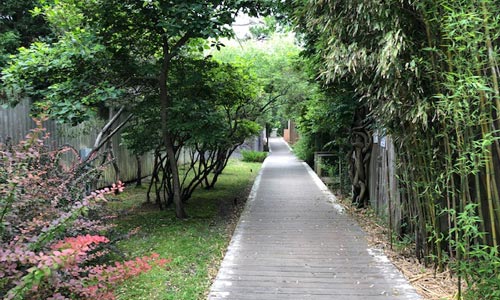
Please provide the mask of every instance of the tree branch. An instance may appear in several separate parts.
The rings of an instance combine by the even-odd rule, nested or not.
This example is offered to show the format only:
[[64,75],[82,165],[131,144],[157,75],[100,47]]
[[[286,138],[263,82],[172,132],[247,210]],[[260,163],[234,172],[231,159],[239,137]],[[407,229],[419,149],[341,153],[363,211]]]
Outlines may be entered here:
[[122,128],[123,128],[133,116],[133,114],[130,114],[127,118],[112,131],[96,146],[95,146],[86,158],[83,163],[86,163],[93,155],[94,154],[100,150],[106,143],[109,140]]
[[102,137],[109,129],[114,123],[118,118],[120,116],[124,109],[124,106],[122,106],[119,110],[107,123],[101,130],[96,138],[95,142],[94,143],[94,148],[95,148],[100,144]]
[[271,98],[262,108],[260,108],[259,112],[262,113],[266,112],[270,105],[271,105],[277,102],[279,98],[287,94],[288,88],[287,89],[285,92],[281,93],[276,96]]
[[171,47],[167,47],[165,59],[169,61],[174,57],[174,53],[180,48],[186,44],[192,36],[192,34],[191,32],[187,32]]

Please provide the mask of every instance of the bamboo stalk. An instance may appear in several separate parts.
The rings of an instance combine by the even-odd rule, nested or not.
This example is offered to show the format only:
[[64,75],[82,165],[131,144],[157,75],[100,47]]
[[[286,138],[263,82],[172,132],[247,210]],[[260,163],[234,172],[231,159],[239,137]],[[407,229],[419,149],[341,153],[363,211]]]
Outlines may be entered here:
[[[486,167],[486,190],[488,206],[492,237],[493,245],[495,248],[497,246],[496,225],[494,211],[495,207],[494,206],[492,193],[491,180],[492,175],[491,164],[490,165],[491,159],[491,148],[490,146],[488,152],[487,150],[486,159],[487,160]],[[484,137],[484,133],[483,131],[483,135]]]
[[[427,197],[428,207],[427,207],[430,220],[429,220],[433,230],[440,234],[441,230],[437,223],[436,208],[436,198],[438,197],[437,193],[433,193],[434,189],[429,188],[429,192],[427,193]],[[437,177],[433,175],[434,169],[429,161],[425,160],[430,154],[432,158],[432,136],[430,136],[424,140],[426,140],[425,147],[425,151],[429,153],[423,157],[423,164],[425,171],[425,181],[430,188],[431,183],[435,181],[432,179]],[[433,249],[431,249],[433,253],[436,253],[437,257],[437,269],[441,270],[443,266],[443,258],[441,246],[441,240],[438,238],[436,238],[433,244]]]
[[[480,226],[482,232],[486,232],[485,224],[487,220],[485,218],[483,211],[483,202],[481,192],[480,172],[476,172],[475,176],[475,185],[477,201],[478,205],[479,215],[481,219]],[[488,131],[488,128],[485,119],[487,114],[486,107],[486,95],[484,90],[479,90],[480,102],[479,104],[480,114],[479,118],[482,137],[484,138],[484,133]],[[479,68],[479,63],[476,70],[477,76],[481,76],[481,72]],[[487,245],[487,237],[483,235],[483,243]],[[480,168],[479,158],[476,158],[478,167]],[[494,227],[491,228],[494,230]]]
[[[491,182],[491,178],[493,174],[491,169],[492,167],[492,162],[491,145],[485,150],[485,162],[486,160],[485,169],[485,180],[486,194],[491,230],[492,241],[494,246],[497,246],[496,227],[495,217],[494,212],[494,206],[493,199]],[[488,135],[488,128],[487,124],[483,121],[480,122],[482,138],[486,138]],[[486,112],[486,99],[484,95],[480,99],[480,108],[482,112]],[[484,118],[480,119],[484,121]]]
[[[496,110],[492,123],[493,127],[499,127],[494,125],[499,122],[500,104],[500,92],[496,67],[496,63],[494,55],[494,48],[492,43],[489,22],[489,11],[485,1],[481,2],[483,15],[483,19],[486,41],[485,40],[488,54],[488,62],[491,73],[492,84],[493,84],[494,99]],[[493,189],[490,210],[493,209],[494,211],[490,211],[490,215],[492,226],[493,245],[495,246],[499,243],[496,237],[497,229],[493,213],[496,212],[497,220],[500,220],[500,198],[498,194],[498,188],[496,178],[496,173],[493,160],[491,145],[489,148],[488,161],[490,174],[489,183]]]
[[[494,206],[494,211],[496,215],[497,220],[500,220],[500,203],[499,190],[498,185],[496,179],[496,170],[495,170],[493,158],[491,156],[491,160],[489,161],[492,174],[491,179],[492,180],[491,185],[493,189],[492,194],[493,192]],[[495,236],[498,229],[498,228],[494,227],[493,229],[492,227],[492,232],[495,232]],[[494,245],[498,244],[498,240],[496,240]],[[498,226],[498,223],[495,224]]]
[[[446,185],[446,200],[447,208],[448,210],[452,208],[451,201],[452,203],[452,199],[450,197],[449,187],[450,186]],[[451,216],[450,218],[450,214],[447,214],[447,218],[448,228],[451,229],[455,220],[452,220]],[[451,155],[450,152],[451,152],[448,144],[446,138],[444,141],[447,155]],[[450,244],[449,243],[448,248],[449,246],[448,250],[450,257],[452,258],[454,257],[453,252]],[[447,159],[446,164],[448,164],[448,160]]]

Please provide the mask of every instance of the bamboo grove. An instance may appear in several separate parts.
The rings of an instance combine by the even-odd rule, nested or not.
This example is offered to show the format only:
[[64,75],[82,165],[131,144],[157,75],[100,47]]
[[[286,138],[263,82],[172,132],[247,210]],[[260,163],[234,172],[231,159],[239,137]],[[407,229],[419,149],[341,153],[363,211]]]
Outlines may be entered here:
[[[333,86],[348,83],[353,86],[358,101],[368,112],[364,117],[370,124],[369,131],[383,128],[394,138],[398,156],[399,187],[402,195],[403,227],[392,229],[400,235],[414,236],[417,256],[440,267],[450,258],[461,259],[473,245],[490,245],[495,255],[500,241],[500,143],[499,139],[500,115],[499,67],[498,63],[500,35],[500,4],[493,0],[464,0],[460,1],[430,0],[415,1],[407,0],[317,0],[313,1],[293,1],[294,21],[304,41],[307,55],[316,62],[318,77],[325,85]],[[473,234],[461,227],[466,218],[474,220],[469,225],[478,230]]]

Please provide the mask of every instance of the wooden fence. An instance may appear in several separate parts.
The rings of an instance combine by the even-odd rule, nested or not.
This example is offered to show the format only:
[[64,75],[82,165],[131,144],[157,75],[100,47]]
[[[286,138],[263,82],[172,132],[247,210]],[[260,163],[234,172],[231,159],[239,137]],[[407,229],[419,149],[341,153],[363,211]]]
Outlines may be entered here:
[[[367,172],[369,197],[371,207],[375,210],[376,214],[391,224],[391,228],[396,229],[401,228],[402,217],[401,194],[396,172],[396,153],[393,141],[390,136],[380,135],[376,131],[372,136],[373,141],[371,151],[370,161]],[[320,152],[314,152],[314,170],[329,187],[345,195],[351,194],[349,174],[349,166],[345,165],[345,157],[346,153],[341,151],[333,152]],[[330,172],[326,172],[326,168],[330,168]]]
[[372,137],[373,141],[368,175],[370,203],[377,214],[385,219],[391,224],[391,228],[400,228],[402,215],[401,212],[401,195],[397,178],[396,169],[396,154],[393,141],[390,136],[380,135],[376,131]]
[[287,126],[288,127],[284,129],[284,137],[285,141],[290,144],[294,144],[298,141],[299,137],[297,130],[295,126],[295,122],[291,121],[293,120],[288,120]]
[[[5,109],[0,107],[0,143],[5,143],[9,138],[14,144],[25,137],[31,128],[35,128],[35,124],[30,116],[30,100],[25,100],[15,107]],[[79,150],[92,147],[98,132],[97,126],[86,124],[73,127],[72,126],[59,124],[53,121],[45,121],[44,126],[50,135],[50,142],[56,146],[68,144]],[[131,181],[136,179],[137,175],[137,160],[125,146],[121,145],[121,137],[119,133],[112,138],[114,152],[120,171],[120,180],[125,181]],[[152,174],[153,164],[152,155],[144,155],[141,159],[142,175]],[[103,178],[99,185],[104,186],[108,185],[116,181],[116,174],[111,166],[105,170]]]

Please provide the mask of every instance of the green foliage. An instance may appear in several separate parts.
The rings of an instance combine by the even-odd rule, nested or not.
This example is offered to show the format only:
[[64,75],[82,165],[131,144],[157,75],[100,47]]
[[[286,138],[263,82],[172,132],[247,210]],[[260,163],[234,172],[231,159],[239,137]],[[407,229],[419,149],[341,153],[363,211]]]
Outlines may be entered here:
[[263,22],[253,26],[249,29],[253,39],[259,40],[272,38],[274,34],[279,34],[291,32],[291,28],[285,24],[282,24],[277,18],[274,14],[273,16],[267,16],[263,18]]
[[[177,144],[192,147],[203,145],[205,150],[212,150],[219,147],[228,148],[241,143],[247,138],[258,132],[259,126],[253,121],[257,116],[259,107],[255,101],[256,91],[253,82],[254,78],[242,68],[205,59],[200,60],[183,57],[173,64],[172,80],[169,84],[173,105],[170,109],[171,117],[168,121],[168,130],[177,137]],[[127,128],[124,133],[125,144],[136,153],[142,154],[162,146],[161,133],[161,128],[154,125],[159,123],[161,119],[158,98],[150,97],[138,108],[134,125]],[[143,142],[148,139],[148,143]]]
[[483,239],[485,233],[480,231],[481,218],[477,214],[478,204],[468,204],[464,209],[464,211],[457,214],[456,210],[445,210],[444,212],[456,217],[457,223],[455,227],[451,229],[446,239],[457,255],[456,260],[451,261],[451,266],[454,268],[460,279],[465,280],[468,288],[464,294],[464,299],[498,299],[500,296],[500,287],[498,284],[500,281],[500,257],[498,251],[498,247],[493,247],[477,243]]
[[259,96],[261,104],[260,115],[260,124],[268,123],[273,124],[289,117],[291,108],[295,104],[300,103],[306,99],[315,92],[315,87],[308,83],[306,74],[300,67],[301,61],[299,57],[300,49],[294,42],[294,36],[287,34],[276,34],[270,39],[265,41],[249,40],[242,43],[236,43],[226,42],[226,47],[213,54],[215,58],[224,62],[235,63],[248,69],[256,78],[256,84],[259,89]]
[[19,35],[15,32],[11,31],[7,31],[7,32],[0,33],[0,68],[3,68],[12,53],[16,52],[15,51],[19,46]]
[[43,112],[60,121],[76,124],[89,119],[94,116],[97,108],[107,102],[118,101],[124,94],[124,90],[116,87],[117,82],[113,78],[111,73],[104,72],[94,66],[98,65],[103,67],[108,65],[109,54],[96,36],[92,33],[82,29],[67,34],[55,43],[34,42],[29,48],[20,48],[18,53],[6,69],[2,70],[2,80],[5,85],[5,91],[11,103],[15,104],[23,98],[27,96],[35,101],[34,110],[37,114]]
[[[354,112],[358,105],[352,89],[338,84],[323,89],[323,91],[310,99],[295,106],[295,117],[298,129],[301,137],[310,136],[302,141],[300,147],[307,147],[309,152],[322,151],[334,151],[347,152],[350,147],[349,136],[350,138],[350,128],[352,125]],[[309,153],[306,157],[308,161],[312,161]]]
[[242,159],[243,161],[248,162],[262,162],[267,158],[268,154],[267,152],[256,151],[250,150],[243,150],[242,152],[241,150]]
[[[188,5],[183,0],[165,5],[164,1],[107,1],[93,0],[91,1],[46,1],[38,8],[33,10],[37,20],[44,16],[44,21],[49,23],[57,38],[52,41],[38,42],[23,50],[14,59],[11,65],[2,72],[6,87],[6,94],[14,105],[21,97],[28,96],[35,100],[38,110],[46,110],[52,117],[65,122],[78,123],[88,119],[99,108],[117,106],[119,101],[128,102],[132,99],[138,100],[138,92],[145,96],[156,92],[158,77],[163,60],[159,55],[165,41],[171,48],[166,58],[170,59],[180,53],[182,47],[191,40],[231,36],[231,28],[225,25],[231,23],[237,10],[243,9],[256,14],[255,9],[265,3],[251,3],[244,1],[195,2]],[[15,44],[16,32],[10,30],[2,41],[6,49],[16,48]],[[22,7],[25,13],[29,9]],[[10,4],[5,8],[10,11]]]
[[50,31],[46,21],[40,16],[34,16],[31,12],[36,6],[38,4],[38,0],[3,0],[0,9],[0,70],[5,66],[11,54],[15,54],[18,48],[22,46],[27,47],[38,39],[49,35]]
[[303,160],[309,164],[310,165],[312,165],[314,161],[314,153],[315,145],[314,140],[310,135],[306,133],[302,133],[300,139],[293,145],[293,149],[294,153],[299,159]]
[[219,147],[228,148],[241,143],[247,138],[257,133],[259,128],[254,122],[258,115],[258,104],[256,100],[256,89],[251,75],[243,69],[229,64],[221,64],[208,60],[195,61],[183,60],[176,73],[177,77],[172,82],[172,95],[175,103],[171,110],[171,117],[168,123],[168,129],[177,136],[183,136],[190,135],[185,144],[198,143],[207,145],[207,150]]
[[[85,16],[100,29],[99,33],[111,47],[120,47],[114,49],[125,55],[132,55],[125,50],[133,51],[140,58],[147,60],[154,58],[158,59],[155,63],[161,65],[163,59],[167,59],[166,63],[178,54],[186,43],[194,39],[201,39],[218,38],[232,35],[232,29],[228,25],[233,22],[237,12],[243,11],[253,15],[264,12],[269,9],[273,1],[243,1],[239,0],[223,1],[193,1],[189,2],[177,0],[173,1],[156,0],[152,1],[143,1],[95,0],[89,5],[83,2],[78,5],[85,7]],[[169,47],[165,57],[162,53],[164,44]]]

